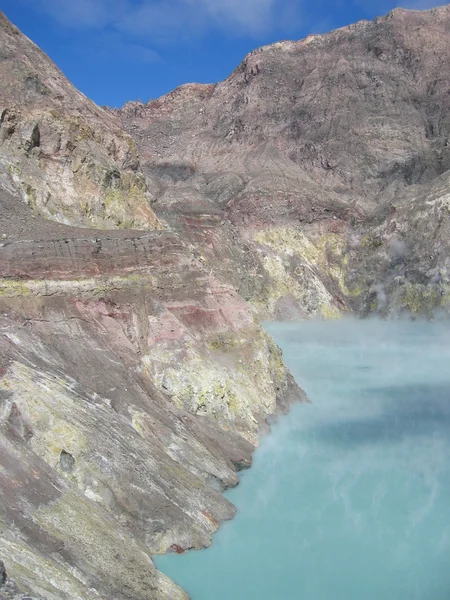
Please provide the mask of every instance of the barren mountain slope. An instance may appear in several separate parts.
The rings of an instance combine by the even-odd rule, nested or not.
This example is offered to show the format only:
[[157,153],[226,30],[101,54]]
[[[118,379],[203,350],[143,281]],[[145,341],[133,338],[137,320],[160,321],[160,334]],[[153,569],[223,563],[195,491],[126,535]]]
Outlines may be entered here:
[[[417,235],[405,223],[418,218],[422,198],[436,189],[433,182],[450,168],[450,99],[448,74],[450,66],[450,6],[422,12],[399,9],[372,22],[361,22],[325,35],[312,36],[299,42],[281,42],[252,52],[227,80],[214,86],[187,85],[149,104],[129,103],[119,112],[125,126],[136,141],[142,157],[142,166],[156,197],[154,208],[200,247],[213,268],[219,270],[266,314],[335,314],[350,307],[365,311],[373,302],[372,285],[384,285],[392,235],[396,235],[407,248],[421,242],[420,226]],[[374,227],[371,215],[374,211],[385,216],[399,203],[399,221],[380,232],[380,246],[373,248],[367,238]],[[414,285],[426,283],[428,270],[445,267],[443,258],[422,260],[421,275],[408,268],[399,275]],[[447,251],[445,235],[431,243]],[[446,210],[440,211],[438,202],[436,210],[446,223]],[[210,244],[205,246],[205,221]],[[347,257],[356,255],[355,264]]]
[[233,516],[233,508],[217,490],[237,484],[236,470],[250,465],[251,454],[266,418],[302,396],[283,365],[279,350],[255,322],[253,312],[232,288],[207,272],[176,235],[166,232],[102,232],[50,225],[31,215],[29,232],[46,233],[39,239],[7,239],[1,244],[0,265],[3,276],[0,287],[1,336],[0,343],[0,553],[10,575],[26,590],[50,599],[103,597],[130,598],[182,598],[182,593],[153,569],[150,554],[207,545],[220,522]]

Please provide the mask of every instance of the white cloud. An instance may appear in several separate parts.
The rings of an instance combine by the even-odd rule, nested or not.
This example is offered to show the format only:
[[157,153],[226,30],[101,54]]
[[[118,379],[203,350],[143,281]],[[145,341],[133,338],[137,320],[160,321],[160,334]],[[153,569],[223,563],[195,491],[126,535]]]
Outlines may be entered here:
[[110,59],[112,58],[130,60],[134,62],[139,62],[149,64],[161,61],[161,58],[155,50],[144,45],[132,42],[122,38],[121,35],[115,32],[109,33],[104,32],[95,36],[92,40],[92,45],[99,56]]
[[116,46],[116,52],[121,55],[125,52],[129,58],[144,63],[150,63],[159,62],[161,59],[160,55],[154,50],[139,44],[120,42],[120,44]]
[[190,10],[201,10],[214,21],[218,24],[229,24],[251,32],[257,32],[269,28],[276,18],[275,9],[280,3],[275,0],[184,0],[184,3],[188,6]]
[[[47,13],[59,22],[64,25],[78,28],[91,27],[95,28],[105,26],[123,2],[115,0],[110,1],[106,0],[40,0],[39,9]],[[31,5],[32,0],[27,1]],[[35,4],[32,5],[37,8]]]
[[191,37],[197,35],[211,27],[224,29],[231,33],[253,35],[267,31],[278,24],[287,10],[293,13],[293,7],[298,7],[300,0],[39,0],[39,5],[33,0],[21,0],[38,10],[45,11],[65,27],[102,29],[107,26],[135,35],[150,35],[159,38],[182,37]]
[[117,29],[126,32],[131,35],[143,38],[149,36],[156,42],[169,40],[188,38],[203,31],[206,25],[205,20],[205,15],[195,11],[186,10],[186,2],[182,0],[159,0],[155,1],[145,1],[139,6],[131,6],[116,24]]
[[[155,41],[181,39],[187,39],[197,36],[211,28],[220,28],[228,33],[240,35],[258,35],[282,25],[285,30],[299,24],[299,17],[304,0],[18,0],[37,10],[44,11],[66,27],[100,29],[107,27],[138,37],[151,36]],[[353,0],[354,4],[368,8],[372,14],[374,6],[378,7],[378,11],[381,15],[398,6],[413,9],[427,9],[444,4],[446,0]],[[349,0],[333,0],[337,9]],[[332,12],[332,7],[328,7],[328,13]]]

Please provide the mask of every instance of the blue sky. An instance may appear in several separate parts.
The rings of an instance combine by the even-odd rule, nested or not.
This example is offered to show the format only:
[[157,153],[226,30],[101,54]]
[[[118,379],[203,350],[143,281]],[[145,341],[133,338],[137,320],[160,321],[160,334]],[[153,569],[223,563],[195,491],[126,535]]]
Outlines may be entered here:
[[311,33],[322,33],[361,19],[370,19],[386,13],[396,6],[418,9],[424,9],[443,4],[444,0],[372,0],[236,0],[0,0],[0,8],[18,27],[50,56],[78,88],[100,105],[121,106],[125,101],[139,99],[146,101],[168,92],[184,82],[216,82],[225,78],[241,61],[245,54],[257,47],[283,39],[299,39]]

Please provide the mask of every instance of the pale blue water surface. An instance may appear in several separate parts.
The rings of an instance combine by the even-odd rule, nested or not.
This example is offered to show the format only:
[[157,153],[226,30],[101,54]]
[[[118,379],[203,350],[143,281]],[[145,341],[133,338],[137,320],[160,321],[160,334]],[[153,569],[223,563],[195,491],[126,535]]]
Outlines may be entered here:
[[299,384],[308,392],[312,405],[296,405],[287,417],[282,417],[255,454],[253,467],[242,475],[241,484],[226,495],[238,508],[236,519],[223,525],[208,550],[157,558],[156,565],[189,592],[193,600],[450,600],[450,326],[443,322],[427,323],[413,322],[345,321],[334,323],[268,324],[267,328],[284,351],[284,358]]

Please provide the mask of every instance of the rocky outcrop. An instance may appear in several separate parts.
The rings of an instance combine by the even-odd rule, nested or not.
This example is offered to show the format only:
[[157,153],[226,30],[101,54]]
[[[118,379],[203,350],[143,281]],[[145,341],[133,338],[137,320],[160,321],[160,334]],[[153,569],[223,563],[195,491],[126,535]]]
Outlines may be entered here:
[[21,593],[14,581],[10,579],[7,572],[3,561],[0,561],[0,600],[39,600],[34,598],[33,598],[26,594]]
[[18,31],[4,16],[0,14],[0,78],[2,83],[0,91],[0,161],[20,194],[36,213],[63,223],[104,228],[120,227],[125,228],[156,229],[164,228],[151,209],[152,197],[140,168],[138,155],[133,139],[123,132],[119,122],[76,90],[49,59],[29,40]]
[[[38,301],[2,302],[4,314],[2,349],[1,464],[0,492],[7,501],[2,503],[0,518],[5,527],[0,542],[1,551],[9,570],[21,584],[47,598],[88,598],[97,594],[125,598],[180,598],[185,596],[153,568],[150,554],[168,551],[175,543],[185,548],[206,546],[219,521],[233,516],[233,507],[209,484],[216,481],[225,486],[236,484],[235,465],[248,465],[252,446],[235,433],[221,434],[210,421],[205,423],[173,405],[157,391],[146,373],[137,351],[121,328],[120,320],[138,318],[129,305],[120,306],[105,298],[102,302],[79,300],[80,305],[39,297]],[[98,321],[88,322],[91,311]]]
[[187,85],[147,104],[130,102],[121,109],[100,109],[72,87],[51,61],[4,17],[0,16],[0,539],[0,598],[20,598],[19,590],[50,600],[82,598],[185,599],[186,594],[154,568],[151,555],[207,546],[220,522],[233,516],[234,508],[220,492],[238,483],[237,471],[250,465],[252,452],[272,416],[303,397],[285,367],[279,350],[258,323],[261,318],[337,318],[346,313],[432,315],[449,307],[450,95],[445,73],[450,63],[450,6],[425,12],[397,10],[384,17],[297,42],[278,43],[252,52],[228,79],[216,85]]
[[47,599],[104,597],[127,598],[185,598],[185,594],[153,567],[152,554],[207,546],[221,521],[232,517],[235,509],[219,492],[238,483],[237,470],[250,466],[251,455],[268,416],[287,408],[290,402],[303,397],[283,365],[281,353],[256,322],[254,312],[230,284],[215,277],[177,233],[77,229],[41,219],[5,185],[0,198],[4,209],[0,223],[5,234],[0,247],[0,410],[0,554],[9,572],[22,590]]

